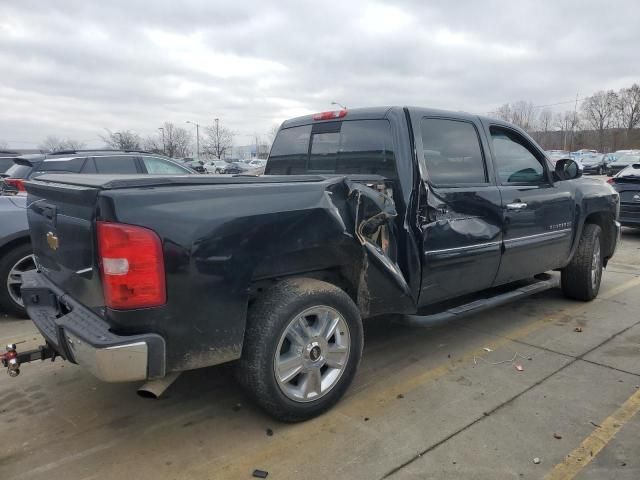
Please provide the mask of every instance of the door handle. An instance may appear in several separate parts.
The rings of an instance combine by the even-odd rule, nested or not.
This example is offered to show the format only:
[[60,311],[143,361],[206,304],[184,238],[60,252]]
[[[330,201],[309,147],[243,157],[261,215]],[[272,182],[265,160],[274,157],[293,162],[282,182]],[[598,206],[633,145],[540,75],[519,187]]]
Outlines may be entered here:
[[522,202],[514,202],[516,203],[511,203],[506,205],[507,210],[521,210],[526,208],[527,206],[527,204]]

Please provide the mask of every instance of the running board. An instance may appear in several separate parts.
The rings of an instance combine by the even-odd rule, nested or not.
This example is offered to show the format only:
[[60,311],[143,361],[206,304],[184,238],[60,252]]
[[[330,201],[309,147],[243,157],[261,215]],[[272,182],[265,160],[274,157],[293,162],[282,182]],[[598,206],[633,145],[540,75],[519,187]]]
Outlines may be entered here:
[[546,290],[560,286],[558,277],[549,279],[539,280],[534,283],[503,293],[487,298],[480,299],[469,303],[454,307],[438,313],[426,315],[405,315],[398,319],[398,323],[409,326],[418,327],[423,327],[430,326],[434,323],[452,320],[461,318],[465,316],[500,306],[518,299],[527,297]]

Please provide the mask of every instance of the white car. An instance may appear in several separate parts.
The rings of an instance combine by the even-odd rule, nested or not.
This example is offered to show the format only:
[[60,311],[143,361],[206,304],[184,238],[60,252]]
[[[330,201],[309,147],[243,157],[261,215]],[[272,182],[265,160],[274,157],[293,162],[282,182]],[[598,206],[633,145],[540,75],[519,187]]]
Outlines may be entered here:
[[256,175],[260,175],[264,173],[264,171],[266,164],[266,160],[256,159],[249,161],[248,164],[248,169],[247,173],[253,174]]
[[223,167],[227,165],[229,163],[223,160],[211,160],[205,162],[204,167],[208,174],[209,173],[214,173],[218,174],[222,172]]

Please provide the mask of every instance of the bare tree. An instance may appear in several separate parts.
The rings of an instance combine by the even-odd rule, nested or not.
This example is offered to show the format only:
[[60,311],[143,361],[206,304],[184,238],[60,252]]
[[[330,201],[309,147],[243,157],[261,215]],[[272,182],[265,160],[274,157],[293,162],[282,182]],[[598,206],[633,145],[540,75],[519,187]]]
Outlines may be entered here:
[[491,113],[492,116],[494,116],[499,119],[509,122],[511,122],[512,117],[512,113],[511,106],[508,104],[503,104],[503,105],[499,107],[496,111]]
[[523,101],[519,101],[511,104],[504,104],[491,114],[497,118],[514,124],[531,133],[535,128],[535,107],[532,102]]
[[618,95],[618,102],[617,104],[621,126],[627,130],[627,136],[631,133],[632,129],[639,125],[640,125],[640,85],[634,83],[631,87],[621,89]]
[[553,113],[550,109],[545,109],[540,112],[538,119],[538,124],[540,131],[546,134],[552,128],[553,122]]
[[67,150],[78,150],[83,148],[87,145],[85,143],[74,139],[68,138],[64,140],[52,135],[46,138],[39,146],[38,148],[45,151],[52,152]]
[[538,117],[537,128],[539,135],[539,140],[542,145],[546,148],[545,142],[546,142],[548,137],[547,133],[551,130],[553,123],[553,113],[550,109],[545,109],[540,112]]
[[599,151],[604,151],[604,131],[609,128],[618,104],[618,99],[616,94],[612,91],[600,91],[585,99],[581,107],[583,117],[587,125],[598,132],[599,146]]
[[106,134],[104,135],[100,135],[100,137],[105,143],[105,147],[120,150],[141,150],[141,136],[135,132],[128,130],[112,132],[111,130],[105,128]]
[[557,113],[554,118],[554,127],[561,132],[562,136],[563,149],[566,150],[573,144],[573,133],[577,126],[578,116],[572,111],[565,111],[563,114]]
[[7,142],[3,141],[0,140],[0,150],[9,150],[9,147]]
[[526,131],[531,133],[534,129],[535,119],[535,108],[532,102],[519,101],[511,105],[511,122]]
[[177,127],[171,122],[165,122],[159,133],[146,138],[144,144],[146,150],[166,155],[175,158],[180,158],[189,157],[191,154],[192,134],[185,128]]
[[219,159],[224,158],[225,154],[229,153],[233,145],[233,133],[228,129],[221,125],[218,119],[215,119],[214,124],[205,127],[205,139],[203,143],[203,152],[214,157]]

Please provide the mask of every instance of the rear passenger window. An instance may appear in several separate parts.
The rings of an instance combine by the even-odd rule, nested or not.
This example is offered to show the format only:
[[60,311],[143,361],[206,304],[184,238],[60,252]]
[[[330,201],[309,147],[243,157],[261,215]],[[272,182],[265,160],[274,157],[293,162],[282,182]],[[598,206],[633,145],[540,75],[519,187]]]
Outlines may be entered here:
[[138,173],[135,162],[135,157],[129,156],[107,156],[103,157],[94,157],[95,165],[99,174],[133,174]]
[[423,149],[423,155],[429,178],[434,185],[450,185],[488,183],[484,160],[477,132],[473,124],[461,121],[442,119],[424,118],[421,125]]

